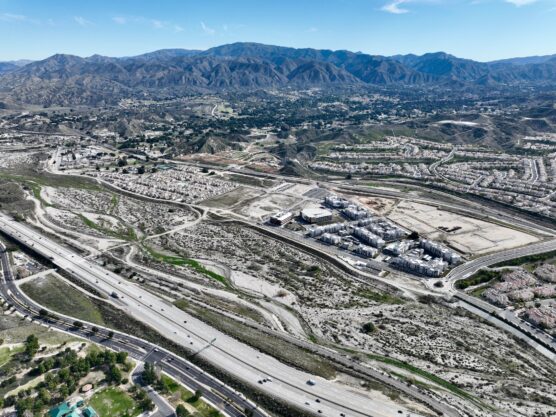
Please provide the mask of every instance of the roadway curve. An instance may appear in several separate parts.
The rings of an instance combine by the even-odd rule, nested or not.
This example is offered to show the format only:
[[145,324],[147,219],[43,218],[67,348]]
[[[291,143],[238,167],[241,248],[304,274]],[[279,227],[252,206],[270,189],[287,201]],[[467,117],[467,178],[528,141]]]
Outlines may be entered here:
[[[15,221],[4,215],[0,215],[0,227],[3,232],[50,260],[54,264],[105,294],[111,295],[115,293],[117,299],[112,298],[113,303],[117,304],[130,315],[152,327],[175,342],[197,353],[198,356],[273,397],[282,399],[306,412],[326,416],[373,417],[390,417],[404,408],[375,401],[367,395],[340,385],[295,369],[214,329],[155,295],[86,259],[45,237],[21,223]],[[258,381],[271,376],[274,381],[258,385]],[[306,383],[310,380],[315,380],[316,384],[311,386]]]
[[14,280],[5,248],[0,242],[0,258],[3,273],[0,285],[0,295],[17,312],[21,315],[32,319],[50,328],[77,336],[116,351],[125,351],[133,358],[141,362],[149,362],[155,364],[160,369],[192,390],[202,389],[204,398],[210,403],[231,417],[244,417],[243,409],[253,409],[255,417],[267,417],[266,413],[247,400],[240,394],[181,357],[144,340],[121,332],[113,331],[114,335],[111,339],[108,335],[111,330],[89,323],[89,328],[95,326],[99,328],[98,332],[94,333],[85,326],[77,329],[73,324],[75,319],[52,312],[54,319],[41,317],[40,310],[45,308],[27,297],[19,288]]
[[501,262],[525,256],[539,254],[556,250],[556,239],[553,239],[522,247],[511,249],[500,252],[479,257],[458,266],[450,271],[445,278],[447,286],[445,287],[448,292],[456,296],[466,304],[471,305],[478,309],[490,314],[494,314],[513,327],[520,334],[515,334],[525,339],[540,352],[551,359],[556,361],[556,340],[548,334],[542,331],[533,329],[530,324],[522,320],[512,311],[503,309],[496,307],[485,301],[475,297],[470,296],[463,292],[457,290],[455,287],[456,282],[472,275],[481,269],[494,265]]

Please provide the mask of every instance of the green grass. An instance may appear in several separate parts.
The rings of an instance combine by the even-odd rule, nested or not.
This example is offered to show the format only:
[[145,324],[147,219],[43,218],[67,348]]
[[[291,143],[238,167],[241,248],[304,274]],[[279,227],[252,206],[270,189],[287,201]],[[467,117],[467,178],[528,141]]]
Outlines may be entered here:
[[32,169],[23,169],[18,172],[10,172],[0,169],[0,179],[5,179],[14,181],[29,189],[34,197],[38,200],[43,207],[51,206],[41,196],[41,190],[43,186],[59,187],[74,188],[94,190],[100,190],[99,186],[91,180],[84,178],[74,176],[58,175],[49,173],[43,171],[39,172]]
[[471,291],[469,294],[473,296],[478,298],[482,297],[484,292],[491,287],[494,282],[499,280],[495,279],[490,281],[487,284],[483,285],[480,286]]
[[166,375],[161,375],[161,380],[163,384],[168,391],[173,394],[179,393],[179,396],[182,401],[186,402],[196,408],[198,413],[197,412],[196,416],[201,417],[217,417],[221,416],[221,414],[202,400],[191,401],[194,394],[178,383],[173,379]]
[[215,280],[223,284],[227,287],[231,287],[229,283],[225,277],[210,270],[206,268],[197,261],[190,259],[184,258],[179,256],[165,255],[160,253],[145,245],[145,248],[153,258],[163,262],[177,266],[188,266],[195,270],[195,271]]
[[21,285],[21,290],[27,294],[33,300],[47,308],[59,313],[81,320],[103,325],[104,323],[101,313],[88,297],[73,287],[53,276],[49,276],[44,278],[39,278],[33,281],[25,283]]
[[357,296],[383,304],[404,304],[404,300],[400,298],[387,293],[383,293],[377,292],[370,290],[361,290],[356,293]]
[[98,185],[92,180],[85,178],[74,176],[52,174],[44,171],[39,172],[27,169],[18,173],[7,172],[4,170],[0,170],[0,178],[10,179],[25,184],[33,183],[42,186],[74,188],[94,190],[101,190],[100,186]]
[[442,387],[456,395],[462,398],[469,400],[482,407],[486,407],[485,405],[472,395],[461,389],[452,383],[426,371],[405,362],[392,358],[374,354],[367,354],[367,357],[373,360],[380,362],[403,369],[412,373],[420,376]]
[[521,266],[527,264],[533,264],[540,263],[546,261],[553,261],[556,257],[556,251],[549,251],[551,252],[540,253],[542,254],[529,255],[509,260],[501,262],[491,266],[491,267],[516,266]]
[[96,393],[92,396],[88,404],[93,407],[100,417],[114,417],[137,416],[141,412],[136,403],[130,396],[121,390],[116,388],[107,388]]
[[16,346],[14,347],[1,347],[0,350],[0,367],[1,367],[10,361],[12,357],[16,354],[21,352],[24,350],[24,346]]
[[479,270],[478,272],[467,278],[457,281],[455,287],[462,290],[468,288],[468,287],[486,283],[491,281],[495,279],[499,279],[502,274],[500,271],[484,270]]
[[99,232],[105,235],[112,236],[116,238],[129,241],[133,241],[137,240],[137,236],[134,229],[131,227],[126,227],[125,230],[121,229],[117,231],[103,227],[93,221],[85,216],[79,213],[75,213],[83,222],[86,226]]
[[115,210],[119,203],[119,196],[116,194],[112,194],[111,201],[110,210],[109,208],[109,213],[113,213],[114,209]]

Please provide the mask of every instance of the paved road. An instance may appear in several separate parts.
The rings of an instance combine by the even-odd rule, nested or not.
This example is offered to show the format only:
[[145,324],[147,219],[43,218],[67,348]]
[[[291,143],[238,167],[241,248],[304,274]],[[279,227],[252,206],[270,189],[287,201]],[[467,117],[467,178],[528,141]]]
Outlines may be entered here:
[[[4,215],[0,215],[0,227],[4,232],[48,259],[53,263],[104,294],[113,295],[111,301],[132,316],[194,352],[203,359],[225,370],[239,379],[275,397],[286,401],[308,412],[326,416],[375,417],[390,417],[404,408],[381,400],[376,400],[362,392],[352,390],[337,383],[320,378],[293,368],[212,328],[205,323],[187,314],[163,299],[84,258],[36,232],[23,223],[16,222]],[[257,382],[269,377],[273,378],[272,382],[262,383]],[[314,380],[317,384],[309,385],[308,380]]]
[[[507,223],[516,225],[533,230],[541,231],[546,234],[554,236],[556,232],[556,227],[546,227],[528,219],[516,217],[515,213],[507,212],[500,208],[492,207],[448,193],[425,187],[418,187],[424,191],[438,195],[438,199],[413,195],[403,191],[392,190],[366,186],[359,186],[347,181],[336,182],[329,180],[320,180],[315,184],[314,180],[274,174],[257,172],[244,167],[229,166],[225,167],[208,164],[176,160],[165,160],[169,162],[203,168],[216,169],[261,178],[266,178],[279,181],[310,185],[314,184],[328,189],[337,188],[348,193],[353,192],[389,198],[399,198],[436,206],[449,210],[456,210],[481,218],[490,217]],[[448,198],[452,201],[462,204],[443,202],[441,197]],[[407,184],[403,182],[389,182],[397,184],[408,185],[416,187],[414,183]],[[387,188],[389,181],[383,181]]]
[[75,319],[55,313],[56,319],[41,318],[39,313],[43,307],[30,300],[25,294],[20,291],[13,278],[7,255],[2,244],[0,242],[0,258],[3,273],[0,285],[0,296],[8,302],[14,310],[24,316],[43,323],[50,328],[72,334],[116,351],[125,351],[133,358],[139,361],[153,363],[164,372],[185,385],[194,391],[200,388],[205,399],[231,417],[244,417],[243,410],[252,408],[256,417],[267,417],[266,413],[244,398],[242,394],[235,391],[183,358],[161,348],[154,344],[133,336],[114,331],[114,336],[110,338],[108,334],[109,330],[102,328],[96,333],[91,332],[91,324],[80,329],[73,326]]
[[482,268],[501,262],[529,255],[538,254],[556,250],[556,239],[552,239],[525,246],[482,256],[467,262],[458,266],[453,269],[446,275],[446,279],[450,285],[452,289],[455,282],[462,279],[470,276]]
[[[145,386],[142,381],[142,373],[144,369],[144,364],[140,363],[135,369],[131,377],[132,380],[135,384],[143,386],[147,393],[148,397],[152,400],[156,407],[156,412],[152,413],[149,417],[177,417],[174,408],[160,395],[150,386]],[[149,356],[145,360],[150,363]]]
[[[556,351],[556,340],[548,334],[542,331],[533,328],[527,323],[520,319],[513,311],[501,309],[490,304],[478,298],[469,296],[455,288],[455,283],[460,280],[469,277],[481,269],[505,261],[525,256],[543,253],[556,250],[556,239],[521,247],[483,256],[460,265],[449,272],[446,277],[447,284],[446,288],[451,294],[456,294],[467,303],[486,311],[492,312],[510,322],[521,331],[537,349],[553,360],[555,359],[554,352],[538,347],[538,340],[550,346]],[[534,334],[534,337],[529,336],[530,332]]]

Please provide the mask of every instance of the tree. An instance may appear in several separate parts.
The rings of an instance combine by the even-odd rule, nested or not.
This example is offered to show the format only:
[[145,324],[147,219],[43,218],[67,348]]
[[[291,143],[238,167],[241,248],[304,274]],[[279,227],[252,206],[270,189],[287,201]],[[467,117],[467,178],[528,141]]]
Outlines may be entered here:
[[157,379],[157,376],[155,371],[154,366],[152,363],[146,362],[144,368],[142,375],[142,380],[145,385],[151,385],[155,383]]
[[413,240],[419,240],[420,237],[418,232],[416,231],[412,231],[408,237],[408,239]]
[[141,175],[145,173],[145,167],[146,166],[142,165],[137,169],[137,173]]
[[118,352],[116,355],[116,362],[119,364],[123,364],[125,363],[128,356],[128,353],[126,352]]
[[150,398],[146,397],[140,401],[139,406],[143,411],[152,411],[154,408],[154,404],[152,400]]
[[32,334],[27,337],[27,338],[25,342],[25,352],[28,356],[32,358],[35,355],[39,348],[39,342],[37,337],[33,334]]
[[179,404],[176,409],[175,412],[177,417],[186,417],[190,416],[190,414],[183,404]]
[[42,308],[39,311],[39,315],[41,318],[45,318],[48,317],[48,311],[46,309]]
[[203,392],[199,389],[197,389],[194,394],[194,396],[190,398],[190,402],[192,403],[196,402],[202,398]]
[[114,332],[113,331],[109,331],[107,336],[108,336],[109,339],[112,339],[114,335]]
[[41,388],[38,393],[38,396],[44,404],[49,404],[51,400],[51,395],[49,391],[45,388]]
[[99,329],[98,327],[94,326],[91,328],[92,333],[96,333],[94,334],[98,333]]
[[83,323],[82,323],[78,321],[74,321],[73,324],[74,327],[78,329],[84,328],[83,327]]
[[112,365],[109,369],[107,376],[107,379],[109,383],[119,384],[122,380],[122,375],[120,370],[116,365]]
[[362,325],[362,332],[366,334],[367,334],[371,333],[375,331],[375,327],[373,323],[372,322],[368,322]]

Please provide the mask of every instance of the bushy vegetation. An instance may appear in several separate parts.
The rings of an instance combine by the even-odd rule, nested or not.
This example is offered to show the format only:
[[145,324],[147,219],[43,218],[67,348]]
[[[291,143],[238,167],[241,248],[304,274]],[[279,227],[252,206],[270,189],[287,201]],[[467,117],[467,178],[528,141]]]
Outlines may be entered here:
[[400,298],[392,295],[388,293],[382,292],[378,292],[366,289],[359,291],[356,294],[356,295],[363,298],[383,304],[403,304],[405,301]]
[[197,272],[209,277],[215,280],[220,282],[226,286],[229,286],[229,284],[225,277],[210,270],[206,268],[198,262],[192,259],[189,259],[178,256],[165,255],[157,252],[152,249],[147,247],[147,250],[151,256],[157,260],[177,266],[189,266]]
[[520,266],[526,264],[537,263],[556,258],[556,251],[552,251],[544,253],[525,256],[500,262],[491,267],[515,266]]
[[25,283],[21,285],[21,290],[37,303],[61,314],[68,315],[86,321],[101,325],[105,324],[102,316],[92,301],[87,296],[61,280],[49,275],[48,277],[42,278],[39,285],[37,281]]
[[[92,371],[103,371],[105,376],[104,381],[108,384],[117,385],[123,382],[122,369],[129,373],[133,364],[127,361],[127,352],[119,352],[91,350],[85,357],[79,357],[76,351],[69,348],[53,356],[37,359],[34,363],[34,367],[29,371],[27,376],[33,378],[44,375],[44,379],[34,387],[19,391],[17,395],[6,397],[3,402],[3,407],[15,406],[18,415],[22,415],[27,409],[36,415],[41,413],[45,408],[53,406],[63,401],[78,388],[79,380],[87,375]],[[39,347],[38,340],[34,335],[30,335],[25,342],[25,355],[35,354]],[[17,377],[14,376],[8,380],[14,386],[17,382]]]
[[[186,389],[168,376],[157,373],[154,365],[146,362],[142,377],[142,381],[144,384],[152,386],[156,391],[162,394],[179,394],[179,399],[193,406],[198,410],[198,414],[193,414],[200,417],[221,417],[220,413],[201,400],[203,393],[201,390],[197,390],[193,393]],[[177,416],[187,416],[191,415],[183,405],[178,405],[176,412]]]
[[471,286],[473,286],[486,283],[494,279],[499,279],[502,273],[498,271],[486,270],[481,270],[469,277],[456,282],[456,288],[461,289],[465,289]]

